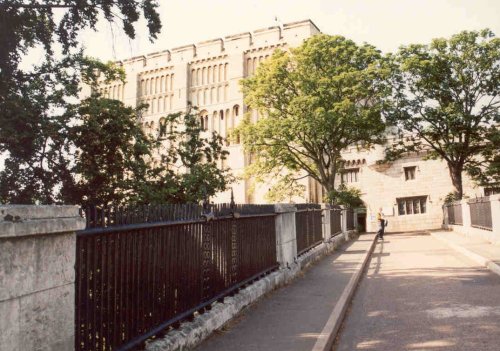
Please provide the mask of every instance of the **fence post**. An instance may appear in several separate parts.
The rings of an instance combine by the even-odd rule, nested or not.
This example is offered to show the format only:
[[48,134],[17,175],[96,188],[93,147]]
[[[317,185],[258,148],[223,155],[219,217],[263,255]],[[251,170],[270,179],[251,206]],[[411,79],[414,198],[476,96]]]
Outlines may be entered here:
[[348,240],[347,220],[347,208],[343,205],[340,206],[342,210],[341,213],[341,228],[346,240]]
[[73,350],[75,330],[75,285],[76,231],[84,228],[86,222],[79,215],[79,208],[75,206],[43,206],[5,205],[0,207],[0,268],[0,305],[0,349],[5,350]]
[[331,211],[332,207],[330,204],[322,203],[321,206],[323,214],[322,218],[323,224],[322,228],[323,232],[323,241],[325,242],[329,240],[331,236]]
[[443,229],[450,229],[449,226],[448,206],[449,205],[444,204],[442,205],[443,217],[443,223],[442,225]]
[[287,267],[295,261],[297,257],[297,240],[296,233],[295,216],[297,209],[293,204],[275,204],[275,213],[277,214],[275,223],[276,229],[276,246],[277,260],[281,267]]
[[495,194],[497,195],[490,195],[489,198],[491,207],[492,225],[493,243],[500,244],[500,194]]
[[461,202],[462,218],[462,222],[463,224],[462,227],[465,235],[467,232],[471,227],[471,219],[470,206],[467,199],[462,199]]

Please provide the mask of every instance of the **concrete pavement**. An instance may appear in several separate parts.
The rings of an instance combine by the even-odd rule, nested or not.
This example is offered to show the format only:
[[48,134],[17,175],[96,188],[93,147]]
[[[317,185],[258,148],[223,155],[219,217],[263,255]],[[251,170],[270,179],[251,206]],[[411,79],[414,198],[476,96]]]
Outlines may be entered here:
[[470,235],[466,236],[452,231],[436,231],[431,233],[431,235],[447,244],[457,251],[463,254],[480,265],[487,267],[496,274],[500,275],[500,245],[495,245],[488,241]]
[[500,343],[500,277],[454,250],[449,246],[425,233],[387,234],[385,242],[379,242],[375,249],[366,275],[362,280],[355,295],[333,350],[340,351],[363,350],[448,350],[458,351],[465,350],[483,351],[498,350]]
[[314,346],[345,288],[361,262],[373,241],[373,234],[360,236],[358,240],[344,244],[339,250],[328,256],[306,271],[304,275],[285,287],[269,295],[244,312],[227,326],[197,347],[198,351],[296,351],[310,351]]

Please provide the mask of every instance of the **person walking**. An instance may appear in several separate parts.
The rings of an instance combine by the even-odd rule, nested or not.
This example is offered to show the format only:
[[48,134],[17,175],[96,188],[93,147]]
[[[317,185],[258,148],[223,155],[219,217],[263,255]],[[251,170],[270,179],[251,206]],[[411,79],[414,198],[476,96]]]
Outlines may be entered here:
[[378,226],[377,237],[379,239],[383,240],[384,234],[385,224],[385,220],[384,215],[382,211],[382,208],[379,208],[377,215]]

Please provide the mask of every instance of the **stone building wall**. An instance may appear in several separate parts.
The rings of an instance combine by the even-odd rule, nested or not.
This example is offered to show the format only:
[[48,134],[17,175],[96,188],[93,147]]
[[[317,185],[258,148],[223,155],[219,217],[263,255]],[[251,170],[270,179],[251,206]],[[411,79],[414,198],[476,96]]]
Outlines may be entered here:
[[[359,151],[354,148],[346,151],[343,156],[347,162],[346,170],[359,170],[357,181],[352,182],[348,181],[346,185],[358,188],[362,193],[362,199],[366,205],[367,231],[377,231],[376,215],[379,208],[381,208],[389,223],[387,232],[395,232],[413,230],[435,229],[441,227],[443,218],[442,206],[446,195],[453,191],[451,180],[446,163],[441,160],[423,160],[424,155],[409,155],[394,162],[380,165],[376,162],[384,158],[383,146],[378,146],[369,151]],[[464,176],[464,193],[468,196],[481,196],[481,189],[475,186],[470,179]],[[412,202],[411,214],[407,213],[406,203],[411,199],[413,201],[419,201],[416,213]],[[414,168],[414,179],[406,179],[405,168],[409,169]],[[404,213],[400,213],[399,204],[404,202],[405,206]],[[337,180],[337,185],[342,182],[340,175]],[[421,213],[424,206],[426,213]]]

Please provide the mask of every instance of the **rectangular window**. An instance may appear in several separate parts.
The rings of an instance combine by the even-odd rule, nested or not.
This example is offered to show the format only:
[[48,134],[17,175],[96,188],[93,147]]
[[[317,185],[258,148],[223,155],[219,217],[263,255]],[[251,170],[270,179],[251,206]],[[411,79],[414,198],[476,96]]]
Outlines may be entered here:
[[411,166],[413,167],[404,167],[405,176],[405,180],[407,181],[410,180],[414,180],[415,178],[416,166]]
[[399,215],[403,215],[420,214],[426,213],[426,202],[427,196],[420,196],[416,197],[401,198],[397,199],[398,211]]
[[346,169],[342,171],[341,172],[341,182],[344,183],[349,183],[358,182],[359,176],[359,168],[355,168],[357,169]]

